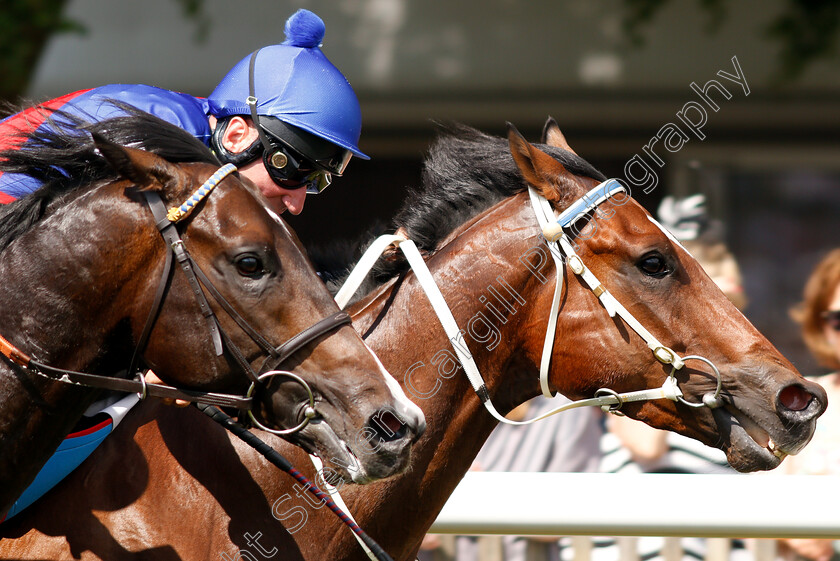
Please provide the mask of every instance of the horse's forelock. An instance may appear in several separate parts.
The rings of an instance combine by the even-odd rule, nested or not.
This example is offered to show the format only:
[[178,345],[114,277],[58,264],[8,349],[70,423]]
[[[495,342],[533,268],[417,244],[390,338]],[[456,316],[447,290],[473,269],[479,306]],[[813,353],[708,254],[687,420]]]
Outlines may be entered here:
[[[434,252],[442,240],[458,227],[501,201],[525,190],[527,186],[510,153],[509,144],[506,138],[489,135],[466,125],[456,124],[446,127],[430,148],[424,163],[421,187],[410,191],[401,209],[392,220],[392,229],[402,228],[421,250],[428,253]],[[538,148],[560,161],[568,171],[576,175],[603,181],[607,178],[585,160],[573,153],[560,148],[539,144]],[[379,261],[373,271],[374,285],[365,287],[371,289],[406,270],[407,264],[401,254],[392,259]],[[338,269],[348,270],[346,265]]]
[[[453,125],[433,144],[424,164],[422,187],[412,192],[394,219],[394,228],[402,227],[425,251],[434,251],[441,240],[459,226],[502,200],[525,190],[527,186],[513,160],[507,139],[486,134],[466,125]],[[536,145],[557,160],[573,174],[602,181],[607,178],[585,160],[573,153],[553,146]]]

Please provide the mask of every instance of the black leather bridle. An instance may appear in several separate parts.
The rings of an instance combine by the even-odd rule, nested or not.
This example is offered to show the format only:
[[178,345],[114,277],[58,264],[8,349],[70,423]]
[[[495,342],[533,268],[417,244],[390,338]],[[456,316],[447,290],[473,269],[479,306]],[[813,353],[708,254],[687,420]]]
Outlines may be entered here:
[[[80,372],[49,366],[30,357],[0,336],[0,353],[16,364],[31,372],[54,380],[81,386],[125,392],[137,392],[143,399],[147,396],[178,399],[224,407],[231,407],[245,411],[251,410],[253,389],[299,349],[325,335],[352,322],[347,312],[338,312],[319,321],[278,346],[273,345],[244,319],[216,288],[189,254],[176,226],[177,221],[167,216],[168,211],[157,192],[149,191],[143,193],[155,219],[156,225],[168,248],[162,274],[150,312],[130,362],[128,372],[138,376],[133,379],[110,377]],[[160,313],[173,276],[173,259],[177,260],[193,292],[210,331],[216,356],[221,356],[226,350],[251,381],[251,388],[246,395],[238,395],[188,390],[160,384],[147,384],[138,366],[152,330]],[[254,370],[242,352],[225,332],[210,306],[202,286],[236,323],[260,348],[266,356],[258,371]],[[202,190],[216,177],[216,181],[202,197],[232,170],[225,167],[220,179],[216,174],[203,185]],[[312,400],[311,388],[299,376],[291,375],[293,379],[304,385]],[[299,430],[307,423],[305,419],[295,430]]]

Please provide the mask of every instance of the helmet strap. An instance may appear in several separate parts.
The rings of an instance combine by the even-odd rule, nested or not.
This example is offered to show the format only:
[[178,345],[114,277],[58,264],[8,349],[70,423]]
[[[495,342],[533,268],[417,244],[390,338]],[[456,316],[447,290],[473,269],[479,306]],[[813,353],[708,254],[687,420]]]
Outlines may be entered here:
[[249,107],[253,123],[256,128],[261,142],[266,152],[271,151],[272,147],[262,127],[259,122],[259,116],[257,110],[257,105],[258,101],[255,95],[255,64],[257,55],[261,49],[252,52],[249,63],[249,96],[246,100],[246,103]]

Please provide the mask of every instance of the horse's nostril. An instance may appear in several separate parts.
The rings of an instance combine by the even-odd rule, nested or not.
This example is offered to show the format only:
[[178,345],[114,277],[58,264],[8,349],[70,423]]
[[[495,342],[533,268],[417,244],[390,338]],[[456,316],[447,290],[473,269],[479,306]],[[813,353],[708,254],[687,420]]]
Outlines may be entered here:
[[796,385],[792,385],[783,389],[779,394],[778,399],[782,406],[791,411],[801,411],[807,408],[810,403],[813,396],[800,386]]
[[373,417],[370,424],[380,438],[387,442],[398,440],[404,437],[407,431],[407,428],[400,418],[390,411],[385,410]]
[[388,411],[384,411],[379,418],[380,420],[390,431],[395,432],[399,431],[403,426],[403,422],[395,415]]

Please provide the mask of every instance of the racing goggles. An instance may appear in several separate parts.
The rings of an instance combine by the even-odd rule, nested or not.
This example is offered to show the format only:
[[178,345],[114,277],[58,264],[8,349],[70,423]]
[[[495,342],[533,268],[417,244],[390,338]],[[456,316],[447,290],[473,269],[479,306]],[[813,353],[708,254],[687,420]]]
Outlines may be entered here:
[[[249,71],[249,95],[245,102],[249,107],[253,123],[257,130],[263,149],[263,160],[265,168],[274,182],[284,189],[295,189],[306,186],[306,193],[318,194],[331,184],[333,174],[340,176],[344,171],[352,156],[351,152],[300,128],[289,125],[275,117],[266,116],[261,119],[257,111],[258,100],[255,95],[254,72],[257,50],[250,56]],[[288,187],[283,181],[299,181],[300,185]],[[298,151],[291,147],[296,146]]]
[[[287,147],[271,145],[263,150],[263,163],[269,175],[274,182],[285,189],[292,190],[305,187],[308,194],[318,194],[328,187],[332,182],[332,173],[322,169],[318,169],[310,162]],[[290,186],[284,182],[300,182],[300,185]]]

